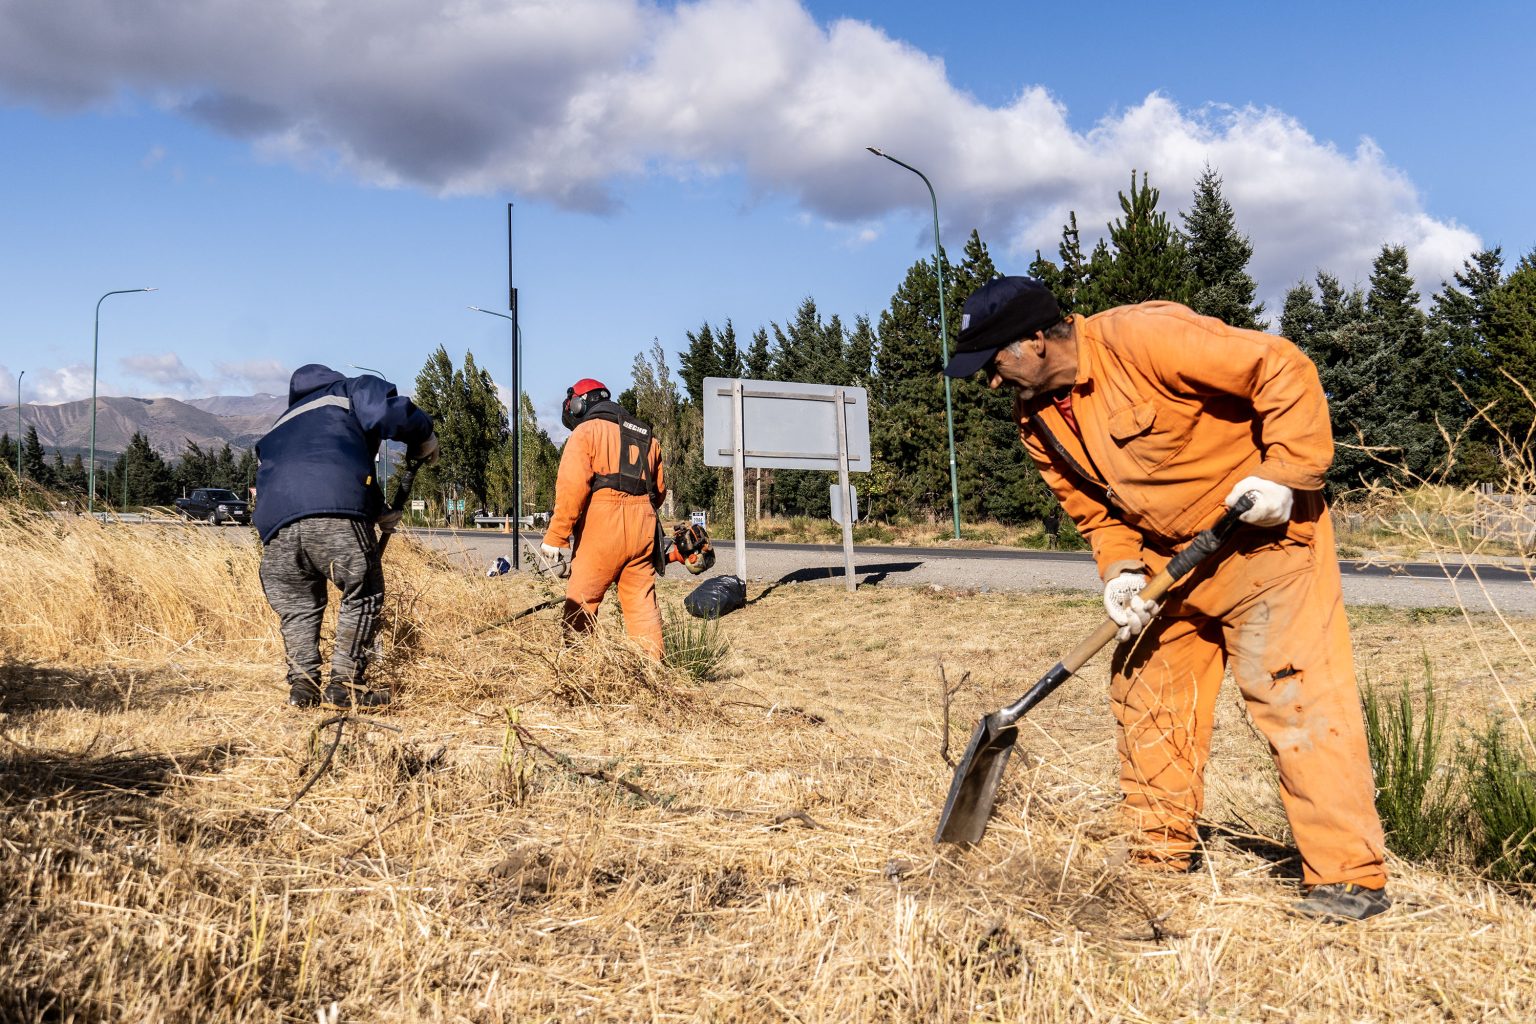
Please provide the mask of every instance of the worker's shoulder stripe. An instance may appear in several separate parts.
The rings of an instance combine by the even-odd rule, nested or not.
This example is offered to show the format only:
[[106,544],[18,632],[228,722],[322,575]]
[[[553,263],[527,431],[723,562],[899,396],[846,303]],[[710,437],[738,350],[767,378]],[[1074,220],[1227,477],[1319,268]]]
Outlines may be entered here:
[[290,409],[276,421],[271,429],[276,429],[299,415],[327,406],[338,406],[350,408],[351,402],[347,396],[326,395]]

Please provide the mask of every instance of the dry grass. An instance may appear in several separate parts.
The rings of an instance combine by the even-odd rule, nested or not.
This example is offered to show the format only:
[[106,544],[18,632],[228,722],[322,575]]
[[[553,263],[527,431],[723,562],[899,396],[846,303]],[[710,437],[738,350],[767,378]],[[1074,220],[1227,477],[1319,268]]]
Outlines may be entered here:
[[[1137,873],[1122,864],[1113,827],[1113,748],[1100,663],[1030,716],[986,841],[974,850],[936,849],[929,840],[951,771],[941,760],[940,659],[951,684],[969,671],[950,712],[957,746],[978,715],[1010,700],[1095,624],[1096,599],[808,585],[783,588],[721,622],[731,650],[715,682],[649,666],[625,646],[609,608],[592,643],[562,647],[553,610],[517,617],[549,597],[533,579],[476,577],[398,539],[386,556],[390,602],[381,669],[401,694],[392,713],[347,721],[325,772],[318,769],[338,732],[321,714],[284,708],[279,639],[256,582],[257,551],[233,533],[13,518],[0,523],[0,731],[0,1019],[23,1021],[779,1021],[1531,1020],[1536,1014],[1536,910],[1524,895],[1394,862],[1397,909],[1368,925],[1328,927],[1287,916],[1296,881],[1265,751],[1230,694],[1224,697],[1210,777],[1209,853],[1201,873],[1173,879]],[[1359,662],[1378,683],[1420,678],[1429,657],[1450,721],[1468,728],[1533,701],[1536,675],[1508,620],[1363,608],[1355,614]],[[662,583],[669,602],[691,584]]]

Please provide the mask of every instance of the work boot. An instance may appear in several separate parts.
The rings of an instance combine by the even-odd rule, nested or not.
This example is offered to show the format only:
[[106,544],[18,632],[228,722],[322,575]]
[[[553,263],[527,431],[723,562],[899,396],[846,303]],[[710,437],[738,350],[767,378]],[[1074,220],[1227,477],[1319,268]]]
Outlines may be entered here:
[[324,699],[326,703],[341,708],[350,708],[354,706],[362,708],[376,708],[388,705],[392,700],[392,693],[386,689],[369,689],[364,686],[332,682],[325,688]]
[[1364,920],[1384,912],[1391,906],[1391,900],[1384,889],[1368,889],[1353,883],[1332,883],[1313,886],[1304,898],[1292,907],[1300,916],[1336,922]]
[[314,683],[307,680],[300,680],[291,684],[287,701],[288,705],[300,708],[310,708],[318,706],[322,701],[321,691]]

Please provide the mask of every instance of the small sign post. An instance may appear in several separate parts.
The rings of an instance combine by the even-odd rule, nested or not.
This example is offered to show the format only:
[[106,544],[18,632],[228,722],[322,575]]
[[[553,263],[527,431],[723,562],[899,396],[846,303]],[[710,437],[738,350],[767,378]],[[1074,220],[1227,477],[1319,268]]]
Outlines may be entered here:
[[[853,508],[849,473],[868,471],[871,467],[868,398],[864,388],[819,384],[715,378],[704,379],[704,461],[707,466],[732,467],[737,575],[745,581],[745,468],[815,469],[836,472],[845,508]],[[845,584],[849,592],[855,589],[851,524],[844,523]]]

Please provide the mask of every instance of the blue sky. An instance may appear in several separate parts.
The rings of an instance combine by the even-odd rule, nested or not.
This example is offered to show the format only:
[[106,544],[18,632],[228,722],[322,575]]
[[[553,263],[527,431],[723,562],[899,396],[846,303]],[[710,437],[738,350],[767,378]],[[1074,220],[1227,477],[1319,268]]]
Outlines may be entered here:
[[1169,213],[1184,207],[1200,167],[1212,163],[1258,252],[1254,271],[1270,300],[1319,267],[1361,282],[1381,242],[1406,243],[1426,296],[1477,246],[1502,244],[1510,261],[1536,246],[1528,49],[1536,24],[1529,5],[952,4],[707,0],[683,6],[606,0],[537,3],[389,0],[353,5],[221,0],[0,0],[0,367],[5,405],[24,369],[24,402],[89,397],[93,305],[105,290],[155,285],[155,294],[114,296],[102,306],[101,393],[186,397],[279,390],[292,368],[308,361],[376,366],[407,391],[429,351],[442,343],[458,361],[467,349],[503,384],[509,379],[507,322],[465,308],[506,309],[506,202],[514,201],[514,268],[522,300],[525,386],[548,421],[568,383],[589,375],[622,389],[634,356],[659,339],[674,361],[687,329],[732,318],[743,337],[813,296],[825,313],[877,316],[910,263],[932,252],[926,191],[915,177],[863,151],[880,145],[933,178],[952,251],[977,226],[1003,270],[1022,271],[1037,245],[1051,252],[1068,209],[1088,233],[1103,230],[1133,167],[1149,170]]

